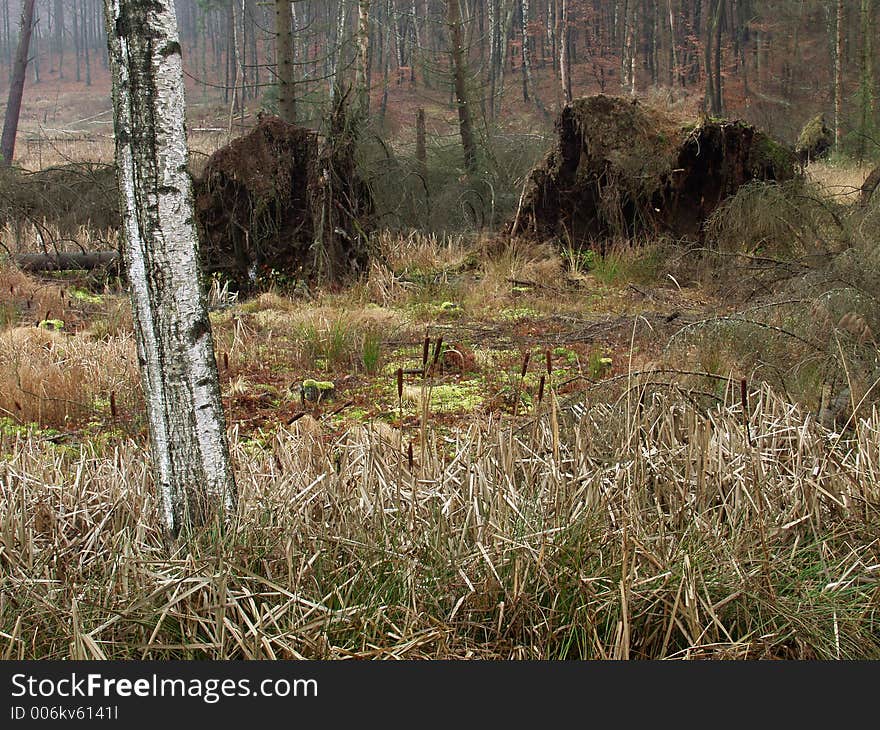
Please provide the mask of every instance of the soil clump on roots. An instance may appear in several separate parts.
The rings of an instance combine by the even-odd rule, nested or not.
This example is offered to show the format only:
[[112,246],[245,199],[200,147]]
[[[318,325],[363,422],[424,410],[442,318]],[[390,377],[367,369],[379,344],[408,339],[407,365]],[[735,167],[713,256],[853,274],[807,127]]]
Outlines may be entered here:
[[553,239],[579,247],[590,247],[596,240],[610,237],[665,232],[683,238],[701,238],[703,223],[724,199],[734,194],[741,185],[755,180],[782,181],[795,177],[800,171],[795,153],[744,122],[705,118],[691,123],[633,100],[599,95],[577,100],[563,108],[556,122],[557,143],[527,180],[517,214],[509,229],[512,235],[531,235],[542,240]]
[[252,289],[263,274],[273,272],[304,280],[337,282],[358,274],[369,264],[366,234],[371,229],[372,197],[355,170],[355,136],[342,108],[333,114],[326,140],[313,131],[290,124],[274,116],[263,117],[252,131],[212,154],[201,177],[194,181],[196,212],[200,230],[202,263],[208,273],[219,272],[243,290]]

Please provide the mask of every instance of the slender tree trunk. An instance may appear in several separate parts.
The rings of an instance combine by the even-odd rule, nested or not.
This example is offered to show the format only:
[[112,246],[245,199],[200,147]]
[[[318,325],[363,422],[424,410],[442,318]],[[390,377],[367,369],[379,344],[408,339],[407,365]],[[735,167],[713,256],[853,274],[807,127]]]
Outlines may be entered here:
[[704,67],[706,79],[706,89],[705,102],[708,112],[713,116],[721,116],[720,63],[720,26],[721,12],[723,8],[723,0],[713,0],[710,12],[706,19],[706,38],[704,52]]
[[477,172],[477,155],[473,132],[466,82],[465,63],[460,15],[459,0],[447,0],[447,19],[450,36],[450,49],[454,78],[454,87],[458,110],[460,135],[462,142],[466,170],[472,174]]
[[875,109],[872,38],[873,33],[872,0],[861,0],[860,14],[861,18],[862,51],[861,56],[859,106],[860,113],[858,155],[860,162],[864,159],[866,148],[866,143],[871,131]]
[[[226,21],[226,33],[224,39],[225,60],[224,71],[225,75],[224,86],[224,103],[234,104],[235,90],[237,82],[235,79],[234,46],[233,42],[234,34],[234,21],[233,8],[234,0],[231,0],[227,6]],[[229,135],[231,136],[231,119],[230,121]],[[232,114],[232,109],[230,106],[230,118]]]
[[74,2],[72,9],[73,32],[76,64],[75,65],[75,78],[76,82],[81,82],[81,40],[79,30],[79,23],[76,3]]
[[266,24],[262,22],[262,18],[259,23],[255,17],[255,13],[258,6],[256,0],[251,0],[248,4],[251,28],[250,37],[250,54],[252,66],[251,80],[252,84],[251,89],[251,96],[255,99],[259,97],[260,79],[260,67],[258,45],[258,31],[261,27],[265,28]]
[[228,41],[231,48],[231,58],[233,79],[229,109],[228,128],[228,136],[231,140],[235,112],[238,111],[240,116],[240,123],[243,127],[244,109],[245,105],[244,92],[244,85],[243,62],[241,58],[239,42],[240,38],[238,4],[239,0],[232,0],[230,4],[229,27],[230,31]]
[[380,120],[384,129],[385,119],[387,109],[390,67],[391,42],[392,34],[389,28],[388,24],[392,16],[391,0],[386,0],[384,11],[384,22],[383,26],[387,29],[381,46],[382,56],[383,90],[380,107]]
[[636,92],[636,32],[637,10],[635,0],[630,0],[630,8],[626,17],[624,30],[625,36],[625,77],[627,81],[627,90],[630,95],[634,96]]
[[64,17],[63,0],[55,0],[54,4],[55,42],[55,50],[58,63],[59,73],[59,79],[64,79]]
[[357,37],[358,53],[357,76],[356,85],[359,104],[362,112],[365,116],[369,114],[370,104],[369,74],[370,54],[370,0],[358,0],[358,30]]
[[533,86],[532,79],[532,69],[528,30],[530,6],[529,0],[520,0],[521,21],[522,61],[522,73],[523,95],[524,101],[529,101],[530,97],[530,92]]
[[[500,114],[503,101],[506,66],[506,61],[509,47],[508,42],[512,36],[514,25],[514,21],[518,6],[517,0],[507,0],[507,6],[504,5],[504,0],[500,0],[499,6],[502,12],[499,16],[499,22],[503,16],[505,18],[500,29],[499,38],[499,63],[498,72],[497,91],[496,95],[498,106],[496,112],[496,116]],[[503,14],[506,9],[506,16]]]
[[282,119],[291,123],[296,122],[296,109],[294,85],[293,46],[291,0],[275,0],[275,11],[276,67],[278,95],[279,99],[279,113]]
[[670,85],[674,85],[675,79],[680,79],[679,64],[677,53],[677,39],[672,4],[672,0],[667,0],[669,18],[670,40],[671,61],[670,76]]
[[495,116],[495,100],[497,73],[497,62],[498,44],[497,37],[499,30],[499,4],[498,0],[487,0],[487,9],[489,28],[489,55],[487,71],[487,82],[489,101],[488,110],[488,116],[490,120],[494,120]]
[[338,0],[336,23],[336,36],[333,60],[333,69],[330,81],[330,90],[331,102],[335,101],[337,94],[341,88],[341,78],[343,63],[343,55],[346,14],[346,0]]
[[568,22],[568,8],[569,0],[561,0],[561,10],[560,31],[557,35],[559,39],[560,59],[560,76],[564,102],[568,105],[572,100],[571,75],[570,71],[569,54],[570,34]]
[[619,50],[620,66],[619,80],[620,84],[621,92],[625,92],[627,87],[628,71],[628,25],[630,2],[634,2],[634,0],[624,0],[621,7],[619,2],[614,2],[614,18],[612,32],[615,44],[615,48]]
[[105,16],[113,87],[115,140],[124,254],[130,285],[135,332],[150,431],[152,460],[165,528],[172,537],[233,510],[237,494],[230,463],[210,322],[200,275],[191,181],[186,171],[188,154],[184,123],[185,109],[181,54],[173,0],[105,0]]
[[714,71],[715,77],[713,85],[714,97],[713,101],[714,115],[720,117],[723,113],[722,80],[721,73],[722,52],[721,45],[722,16],[724,8],[724,0],[716,0],[715,12],[712,19],[712,28],[714,35]]
[[416,148],[415,152],[419,174],[426,180],[427,174],[427,157],[426,142],[425,113],[423,108],[417,109],[416,128]]
[[88,26],[85,8],[85,0],[81,0],[81,27],[83,34],[82,46],[84,53],[85,81],[86,86],[91,86],[91,78],[90,41],[88,35]]
[[4,0],[3,5],[3,19],[5,43],[5,58],[9,73],[9,77],[11,78],[13,62],[10,21],[10,0]]
[[837,0],[835,47],[835,61],[834,65],[835,77],[835,92],[834,105],[835,127],[835,146],[839,148],[842,134],[842,109],[843,87],[843,48],[844,4],[843,0]]
[[39,6],[35,6],[34,12],[36,16],[33,24],[31,41],[30,42],[30,66],[33,72],[33,81],[36,85],[40,83],[40,40],[41,30],[39,14]]
[[0,140],[0,164],[7,166],[11,165],[13,158],[26,74],[31,33],[32,32],[35,0],[24,0],[22,8],[19,39],[12,72],[2,136]]

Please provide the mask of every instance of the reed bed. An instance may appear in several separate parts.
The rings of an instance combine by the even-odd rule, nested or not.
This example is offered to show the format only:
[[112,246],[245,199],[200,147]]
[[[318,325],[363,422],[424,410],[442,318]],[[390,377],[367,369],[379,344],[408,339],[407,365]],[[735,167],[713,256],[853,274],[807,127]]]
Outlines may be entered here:
[[21,431],[0,436],[0,655],[9,658],[477,658],[520,659],[629,658],[880,658],[880,418],[875,414],[844,435],[830,432],[765,387],[710,410],[700,409],[675,389],[638,397],[637,381],[628,402],[558,407],[551,391],[539,412],[514,422],[477,422],[449,437],[427,429],[400,432],[368,424],[334,438],[299,423],[260,445],[231,433],[240,497],[238,511],[224,529],[208,528],[183,545],[164,543],[145,450],[137,442],[60,448]]

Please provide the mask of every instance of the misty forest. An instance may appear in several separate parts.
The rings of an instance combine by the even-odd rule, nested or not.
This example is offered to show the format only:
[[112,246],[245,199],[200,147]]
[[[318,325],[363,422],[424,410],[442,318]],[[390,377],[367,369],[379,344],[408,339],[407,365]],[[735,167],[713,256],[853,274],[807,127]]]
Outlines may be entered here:
[[880,659],[880,0],[0,0],[0,103],[5,100],[0,148],[0,657],[18,659]]

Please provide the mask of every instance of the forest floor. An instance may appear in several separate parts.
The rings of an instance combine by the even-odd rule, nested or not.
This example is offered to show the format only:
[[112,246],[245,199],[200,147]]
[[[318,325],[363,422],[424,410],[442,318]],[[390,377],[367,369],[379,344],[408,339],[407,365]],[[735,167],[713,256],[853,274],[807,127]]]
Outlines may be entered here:
[[[865,175],[859,166],[821,163],[809,171],[817,187],[795,193],[764,219],[788,216],[776,243],[768,229],[741,249],[707,252],[664,239],[610,242],[602,255],[492,235],[376,234],[376,257],[361,282],[336,290],[314,290],[293,279],[266,271],[263,294],[243,301],[215,280],[208,297],[239,497],[235,519],[222,535],[209,528],[170,552],[161,534],[146,452],[147,436],[127,294],[116,279],[95,275],[30,276],[4,262],[0,276],[0,655],[22,658],[879,658],[880,422],[875,411],[823,424],[828,382],[855,402],[861,369],[872,380],[878,323],[870,211],[858,212],[850,199]],[[821,255],[790,246],[805,219],[822,235],[841,224]],[[38,233],[7,228],[3,240],[25,250],[39,248]],[[110,147],[74,150],[109,160]],[[98,245],[84,233],[77,245]],[[89,116],[87,104],[69,119]]]
[[[575,269],[567,269],[561,255],[548,247],[517,241],[492,251],[470,244],[465,237],[382,237],[390,249],[364,281],[346,290],[309,293],[281,281],[256,298],[240,302],[216,283],[211,293],[214,336],[228,420],[245,434],[271,432],[309,414],[335,433],[358,422],[380,419],[396,427],[416,425],[422,414],[423,386],[431,389],[431,421],[452,427],[480,416],[524,414],[535,408],[541,379],[560,396],[584,393],[606,379],[659,362],[664,344],[680,328],[722,311],[722,304],[696,286],[682,286],[672,278],[657,279],[664,251],[652,246],[613,252],[590,264],[575,259]],[[29,338],[61,345],[83,337],[94,344],[94,363],[79,362],[86,371],[108,363],[99,343],[131,335],[126,295],[111,285],[78,276],[31,278],[11,268],[0,273],[6,323],[21,340],[34,326],[40,331]],[[95,393],[96,380],[70,382],[79,392],[31,394],[14,387],[20,378],[1,390],[3,412],[21,422],[34,420],[65,435],[67,442],[88,438],[88,429],[115,430],[140,438],[146,434],[135,382],[114,382],[115,388]],[[317,401],[304,398],[302,384],[310,380],[333,384]],[[50,350],[42,365],[51,370],[58,365]],[[31,372],[32,382],[47,383],[47,375]],[[398,394],[397,369],[403,370],[403,392]],[[61,405],[48,408],[46,398]]]

